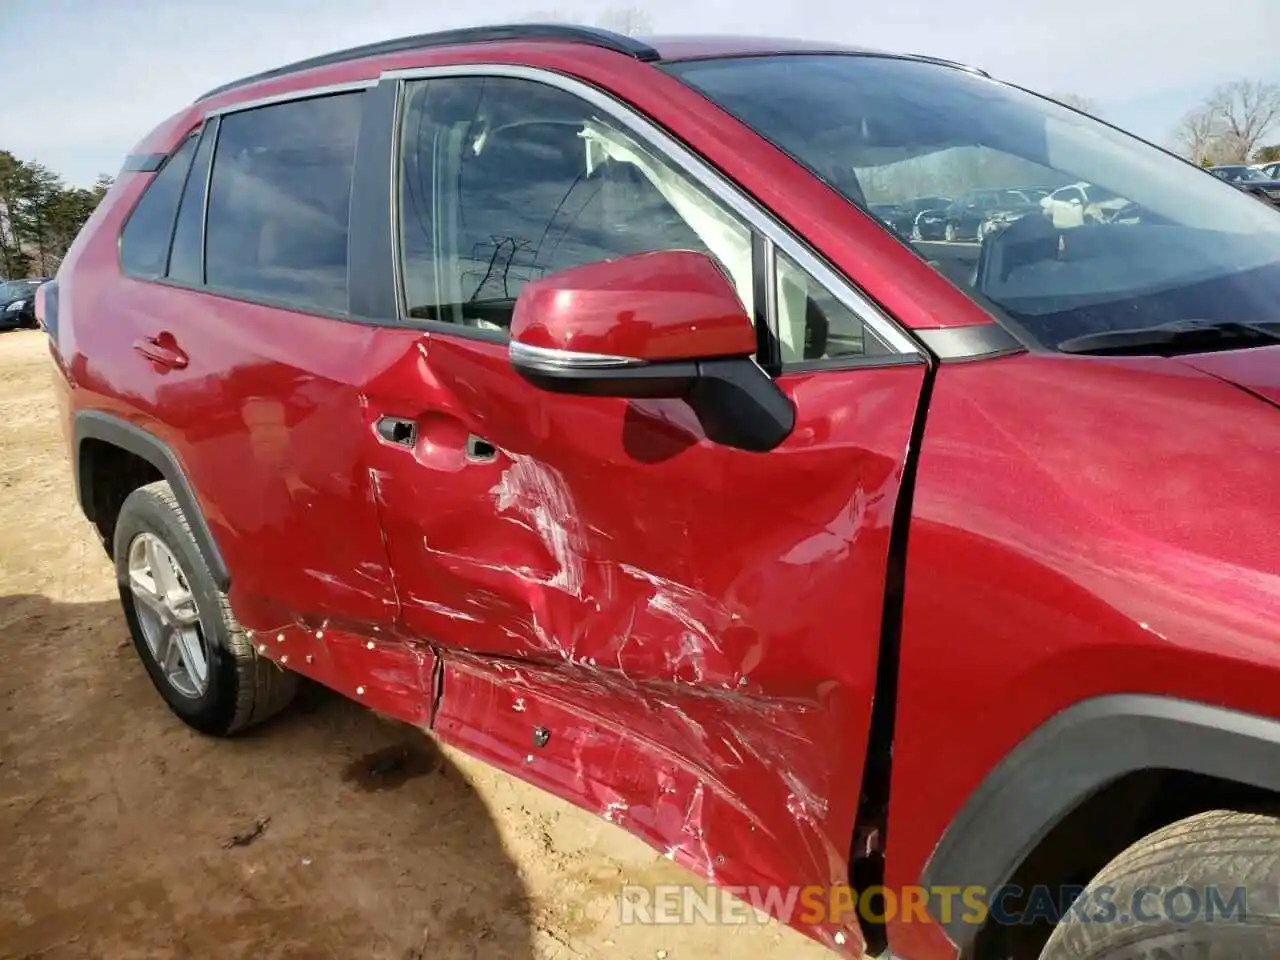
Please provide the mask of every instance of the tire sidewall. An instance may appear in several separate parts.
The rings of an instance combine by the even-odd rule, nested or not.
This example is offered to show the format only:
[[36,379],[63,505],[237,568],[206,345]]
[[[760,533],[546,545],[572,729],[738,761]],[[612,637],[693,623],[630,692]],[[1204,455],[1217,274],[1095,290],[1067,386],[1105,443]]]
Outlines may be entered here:
[[1108,927],[1089,937],[1088,931],[1052,938],[1040,960],[1154,960],[1166,957],[1177,957],[1189,960],[1226,956],[1239,960],[1276,960],[1276,931],[1264,924],[1221,924],[1214,926],[1197,923],[1186,928],[1163,921],[1145,928]]
[[[141,488],[127,498],[116,524],[113,546],[118,589],[135,649],[154,685],[171,710],[192,727],[205,733],[220,735],[228,730],[234,718],[239,678],[228,640],[228,627],[222,616],[221,598],[204,559],[176,509],[151,489]],[[182,568],[195,600],[209,660],[209,684],[200,698],[187,698],[172,687],[147,645],[129,583],[128,559],[130,546],[140,533],[149,533],[159,538],[171,552]]]
[[[1248,810],[1209,810],[1171,823],[1135,842],[1110,861],[1085,889],[1077,907],[1053,930],[1039,960],[1153,960],[1176,957],[1180,960],[1212,960],[1228,956],[1232,960],[1273,960],[1280,955],[1280,912],[1274,894],[1280,875],[1280,863],[1274,855],[1280,835],[1280,820],[1271,809]],[[1193,891],[1230,890],[1245,887],[1245,903],[1215,919],[1212,909],[1206,912],[1207,894],[1196,904],[1191,917],[1179,917],[1165,901],[1158,910],[1148,903],[1149,918],[1139,915],[1134,905],[1140,891],[1163,891],[1166,896],[1183,887]],[[1097,914],[1091,905],[1104,903],[1110,907]]]

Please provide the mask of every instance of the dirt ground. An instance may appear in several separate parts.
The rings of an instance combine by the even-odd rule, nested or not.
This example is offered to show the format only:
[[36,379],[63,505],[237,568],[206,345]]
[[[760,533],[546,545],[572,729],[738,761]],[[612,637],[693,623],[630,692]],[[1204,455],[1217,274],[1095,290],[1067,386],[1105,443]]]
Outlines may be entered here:
[[642,926],[622,924],[618,897],[623,884],[701,883],[619,828],[314,687],[287,714],[239,739],[218,741],[192,733],[166,710],[130,645],[108,561],[76,507],[51,391],[51,370],[42,333],[0,334],[0,958],[255,958],[389,958],[393,960],[617,958],[672,960],[821,960],[831,954],[776,922]]

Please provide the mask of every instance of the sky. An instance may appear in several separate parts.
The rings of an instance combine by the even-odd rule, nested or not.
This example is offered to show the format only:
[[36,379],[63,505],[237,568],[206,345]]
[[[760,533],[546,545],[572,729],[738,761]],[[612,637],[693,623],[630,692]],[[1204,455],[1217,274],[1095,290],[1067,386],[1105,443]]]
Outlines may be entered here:
[[[128,151],[154,126],[208,89],[247,74],[336,49],[398,36],[482,23],[518,21],[550,10],[589,23],[616,6],[604,0],[487,0],[482,4],[433,0],[0,0],[0,32],[9,54],[0,61],[0,148],[50,167],[73,185],[89,186],[100,172],[115,175]],[[1220,83],[1243,78],[1280,82],[1280,0],[1235,0],[1226,7],[1189,0],[986,0],[979,4],[947,0],[895,0],[891,3],[820,0],[644,0],[631,4],[644,12],[656,33],[743,33],[830,40],[866,47],[939,56],[983,67],[993,75],[1047,93],[1072,93],[1092,99],[1105,118],[1148,139],[1167,144],[1177,120]]]

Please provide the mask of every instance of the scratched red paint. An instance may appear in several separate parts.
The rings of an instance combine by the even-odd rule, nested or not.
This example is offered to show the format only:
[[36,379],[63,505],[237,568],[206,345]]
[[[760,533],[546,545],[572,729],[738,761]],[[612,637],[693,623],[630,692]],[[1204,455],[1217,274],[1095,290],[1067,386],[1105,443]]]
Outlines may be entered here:
[[[889,532],[925,368],[920,364],[787,375],[777,381],[801,412],[791,437],[766,457],[711,444],[684,403],[576,398],[540,392],[514,374],[502,344],[419,331],[353,324],[117,277],[107,286],[88,281],[116,270],[115,236],[147,177],[125,177],[78,260],[81,285],[63,293],[64,311],[87,314],[100,309],[92,291],[110,289],[113,327],[66,324],[63,344],[80,409],[95,408],[133,420],[177,451],[230,571],[232,608],[266,655],[376,709],[405,720],[615,821],[683,864],[722,883],[845,883],[874,684]],[[707,152],[838,265],[874,261],[883,280],[868,280],[909,317],[922,317],[941,290],[959,318],[976,314],[948,284],[779,152],[755,139],[751,164],[737,156],[749,136],[682,84],[599,52],[546,44],[489,49],[496,60],[530,61],[579,74],[607,64],[620,94],[669,114],[673,131],[687,140],[712,140]],[[157,377],[127,344],[173,318],[176,303],[201,321],[182,327],[190,366]],[[385,414],[414,420],[418,431],[412,449],[380,441],[372,425]],[[805,931],[851,956],[860,954],[861,934],[853,925]],[[143,150],[168,150],[200,117],[194,109],[163,128]],[[404,63],[394,58],[330,69],[334,83]],[[472,433],[496,446],[492,462],[468,460],[464,446]],[[245,92],[255,96],[297,88],[294,77]],[[552,732],[546,748],[534,749],[531,730],[540,724]],[[415,62],[458,62],[459,54],[442,50]],[[120,383],[150,385],[122,399]]]
[[[935,367],[922,443],[911,436],[927,372],[923,363],[787,374],[776,380],[798,411],[792,435],[766,456],[711,444],[683,401],[584,398],[541,392],[515,374],[502,344],[458,335],[327,319],[120,275],[118,234],[151,177],[126,171],[80,235],[59,273],[61,322],[51,336],[69,439],[78,410],[114,415],[172,450],[232,576],[230,603],[263,655],[604,816],[688,867],[725,885],[846,883],[874,698],[891,524],[909,455],[915,466],[894,737],[886,879],[891,887],[914,884],[965,798],[1021,738],[1059,710],[1105,692],[1154,692],[1274,716],[1280,553],[1270,520],[1280,513],[1273,468],[1280,432],[1267,401],[1280,397],[1275,348],[1169,360],[1025,355]],[[585,79],[651,118],[723,174],[908,330],[990,325],[985,310],[853,204],[689,87],[646,62],[577,43],[515,42],[412,51],[344,62],[251,84],[194,105],[162,124],[134,152],[167,153],[211,111],[238,102],[379,77],[384,70],[475,62],[530,66]],[[676,304],[615,263],[563,274],[519,305],[518,331],[528,344],[640,356],[754,352],[728,282],[686,257],[687,278]],[[957,949],[931,921],[890,924],[893,950],[912,957],[953,958]],[[675,57],[772,50],[775,41],[671,40],[665,51]],[[175,332],[189,364],[163,372],[131,344]],[[856,927],[801,927],[852,958],[864,945]],[[382,440],[374,424],[388,415],[415,425],[408,445]],[[601,293],[625,280],[637,315],[625,318]],[[556,289],[578,297],[572,329],[557,316]]]
[[[848,654],[877,646],[889,529],[923,372],[921,365],[790,375],[778,381],[802,413],[791,438],[767,457],[708,444],[691,412],[677,401],[615,401],[546,395],[512,374],[503,345],[406,330],[374,329],[186,292],[208,320],[184,333],[184,346],[197,362],[160,380],[141,404],[156,434],[180,448],[203,510],[231,568],[233,608],[272,658],[393,716],[428,727],[432,721],[434,657],[444,665],[435,725],[440,737],[613,819],[692,868],[727,884],[844,882],[874,680],[874,660]],[[74,371],[89,403],[120,410],[107,383],[132,378],[142,358],[90,326],[95,365]],[[121,323],[144,326],[165,315],[174,294],[168,288],[125,280],[115,286]],[[422,430],[414,450],[378,441],[371,423],[385,411],[418,418]],[[469,433],[485,436],[500,450],[493,463],[467,463],[461,449]],[[535,722],[553,731],[546,751],[527,764]],[[306,372],[298,367],[294,343],[313,342]],[[527,660],[516,684],[506,659]],[[833,944],[833,928],[806,931]],[[526,711],[507,703],[519,688]],[[843,951],[861,942],[850,928]]]

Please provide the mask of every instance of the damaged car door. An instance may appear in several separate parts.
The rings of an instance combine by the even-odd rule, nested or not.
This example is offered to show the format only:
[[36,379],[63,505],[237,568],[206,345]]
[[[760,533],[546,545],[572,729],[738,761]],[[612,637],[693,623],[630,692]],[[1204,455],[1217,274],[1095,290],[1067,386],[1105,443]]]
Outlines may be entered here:
[[[785,236],[741,193],[648,122],[585,83],[521,68],[429,69],[402,81],[397,196],[402,321],[416,330],[387,331],[385,370],[369,387],[375,487],[405,631],[431,644],[442,662],[436,735],[623,825],[689,867],[727,883],[844,883],[874,687],[891,523],[925,366],[904,336],[865,320],[855,293],[802,246]],[[514,371],[508,349],[509,330],[523,289],[572,269],[656,251],[683,251],[716,265],[748,331],[753,320],[781,361],[775,386],[795,414],[789,437],[769,453],[714,442],[682,398],[565,395],[542,390]],[[639,302],[618,312],[620,324],[650,325]]]

